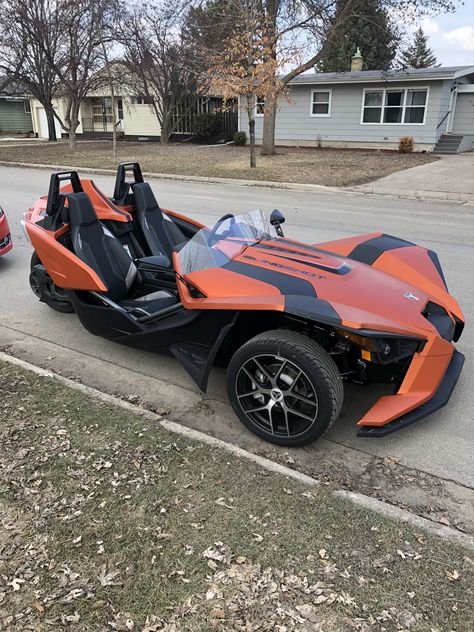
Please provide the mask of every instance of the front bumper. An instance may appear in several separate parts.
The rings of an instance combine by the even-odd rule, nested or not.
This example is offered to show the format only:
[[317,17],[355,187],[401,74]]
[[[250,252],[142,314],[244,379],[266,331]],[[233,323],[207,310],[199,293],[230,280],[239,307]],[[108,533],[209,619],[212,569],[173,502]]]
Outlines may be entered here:
[[444,376],[441,381],[438,388],[430,399],[421,405],[382,425],[361,425],[357,432],[357,436],[362,437],[380,437],[385,436],[412,424],[438,410],[444,406],[449,400],[454,389],[464,364],[465,358],[463,354],[454,350]]

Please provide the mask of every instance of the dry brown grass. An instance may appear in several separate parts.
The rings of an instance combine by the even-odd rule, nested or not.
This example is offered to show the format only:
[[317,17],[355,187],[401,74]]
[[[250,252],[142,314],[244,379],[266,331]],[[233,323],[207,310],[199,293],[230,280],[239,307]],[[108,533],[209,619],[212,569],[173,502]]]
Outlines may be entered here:
[[179,438],[137,415],[98,402],[49,379],[0,363],[0,382],[2,386],[0,437],[0,630],[15,632],[33,630],[185,632],[230,631],[305,632],[446,632],[471,632],[474,628],[472,562],[465,551],[417,532],[411,526],[384,519],[330,494],[324,484],[311,488],[260,469],[225,452]]
[[343,186],[358,184],[379,178],[388,174],[430,162],[437,159],[429,154],[402,154],[395,152],[360,151],[292,148],[279,148],[276,156],[257,157],[257,169],[249,169],[248,148],[222,145],[218,146],[202,146],[186,144],[175,144],[164,146],[157,143],[119,142],[117,161],[112,160],[110,142],[99,142],[79,142],[77,152],[71,152],[66,142],[27,144],[23,146],[8,147],[6,143],[0,146],[0,160],[95,168],[115,168],[118,162],[137,160],[145,171],[160,173],[266,181]]

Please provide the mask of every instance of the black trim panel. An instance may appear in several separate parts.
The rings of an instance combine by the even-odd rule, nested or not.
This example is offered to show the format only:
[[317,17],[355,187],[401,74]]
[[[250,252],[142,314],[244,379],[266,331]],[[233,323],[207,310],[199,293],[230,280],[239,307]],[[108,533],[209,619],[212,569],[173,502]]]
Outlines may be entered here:
[[447,291],[448,291],[447,283],[446,282],[442,268],[438,257],[437,253],[431,250],[427,250],[427,253],[432,262],[436,269]]
[[428,401],[417,408],[394,420],[383,426],[361,426],[357,432],[357,436],[362,437],[380,437],[385,436],[408,426],[433,413],[443,407],[449,400],[452,394],[464,364],[465,358],[463,354],[455,350],[450,363],[439,387],[434,396]]
[[[285,248],[280,248],[277,246],[266,246],[260,243],[253,247],[263,250],[268,250],[270,255],[273,250],[284,259],[289,260],[321,270],[338,275],[344,275],[351,271],[352,267],[346,262],[342,263],[340,267],[336,268],[322,264],[318,264],[307,260],[298,258],[299,256],[304,257],[322,258],[319,255],[306,253],[301,253]],[[290,256],[285,253],[289,253],[294,256]]]
[[348,258],[353,259],[366,264],[371,265],[386,251],[417,245],[413,243],[390,235],[383,234],[382,236],[376,237],[368,240],[358,245],[349,253]]
[[285,297],[285,312],[293,315],[300,316],[308,320],[333,325],[339,326],[342,321],[335,309],[329,302],[323,299],[313,297],[289,295]]
[[283,295],[298,295],[316,298],[316,292],[313,285],[307,280],[277,271],[238,261],[230,261],[223,266],[223,268],[254,279],[265,282],[278,288]]

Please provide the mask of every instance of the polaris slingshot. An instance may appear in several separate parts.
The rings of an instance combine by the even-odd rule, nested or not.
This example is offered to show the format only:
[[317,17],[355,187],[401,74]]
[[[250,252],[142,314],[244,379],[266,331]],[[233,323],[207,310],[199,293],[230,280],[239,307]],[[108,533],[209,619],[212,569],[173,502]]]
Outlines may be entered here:
[[90,333],[133,347],[157,352],[171,351],[204,392],[212,365],[226,366],[228,397],[237,415],[250,430],[267,440],[285,446],[305,445],[321,436],[338,416],[343,400],[343,380],[364,383],[386,382],[393,385],[393,393],[380,398],[357,423],[359,436],[382,436],[409,425],[447,403],[462,368],[464,357],[453,347],[463,331],[464,317],[455,299],[449,295],[436,253],[393,236],[375,233],[311,245],[283,237],[283,215],[277,210],[268,217],[260,211],[225,216],[209,228],[190,218],[160,208],[137,163],[119,165],[113,198],[106,197],[90,179],[80,179],[76,171],[53,173],[48,194],[25,213],[25,228],[35,250],[31,261],[30,286],[39,300],[57,311],[74,312]]

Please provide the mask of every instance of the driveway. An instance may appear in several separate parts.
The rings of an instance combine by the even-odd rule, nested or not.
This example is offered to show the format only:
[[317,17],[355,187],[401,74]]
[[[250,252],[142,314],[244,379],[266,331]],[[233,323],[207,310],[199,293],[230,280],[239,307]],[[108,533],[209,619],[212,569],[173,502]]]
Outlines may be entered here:
[[456,155],[442,155],[438,161],[391,174],[370,183],[350,188],[355,191],[430,199],[445,200],[456,200],[474,205],[474,151]]
[[[47,171],[0,167],[0,202],[7,212],[13,232],[14,248],[10,254],[0,259],[0,347],[7,348],[13,354],[109,392],[142,400],[156,410],[170,411],[168,417],[280,460],[290,462],[307,471],[342,485],[387,498],[398,504],[405,505],[436,519],[448,512],[452,523],[457,513],[464,528],[468,522],[474,528],[474,445],[473,430],[474,412],[473,369],[474,327],[468,325],[458,347],[467,357],[466,365],[449,405],[434,415],[400,432],[381,439],[364,439],[355,437],[355,422],[379,394],[377,390],[348,385],[342,414],[326,438],[306,448],[285,452],[258,440],[241,425],[226,402],[223,370],[212,372],[208,396],[202,397],[188,376],[174,359],[122,347],[90,335],[79,324],[75,315],[58,314],[37,302],[28,287],[28,272],[31,247],[22,234],[20,221],[23,210],[47,190],[49,175]],[[314,242],[379,230],[418,242],[438,252],[451,290],[469,318],[474,313],[474,285],[472,279],[474,207],[352,194],[329,194],[171,181],[150,181],[161,204],[209,223],[225,213],[260,208],[268,211],[276,207],[286,214],[285,233],[298,239]],[[113,190],[113,178],[98,176],[93,178],[106,193]]]

